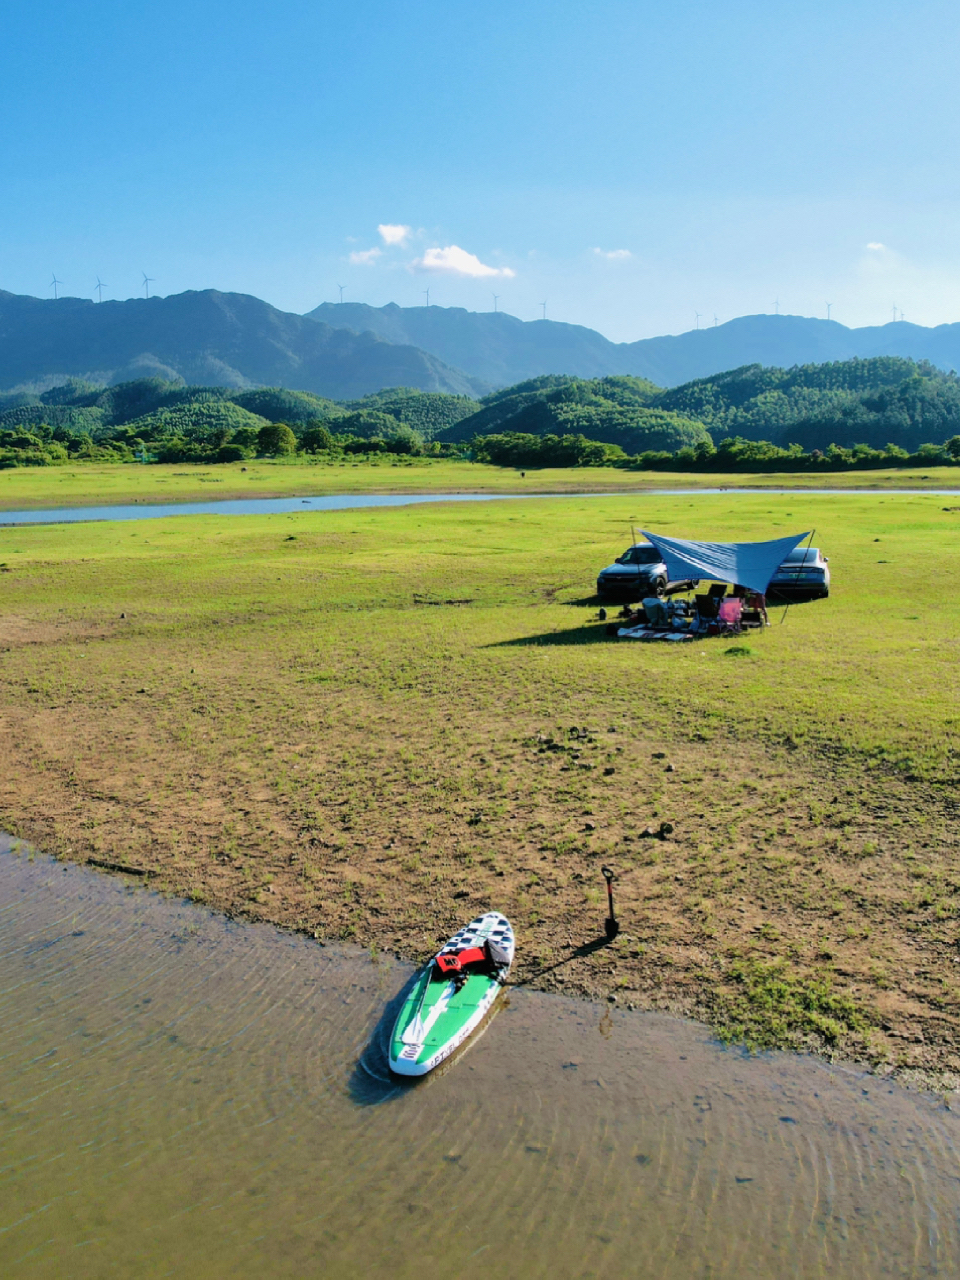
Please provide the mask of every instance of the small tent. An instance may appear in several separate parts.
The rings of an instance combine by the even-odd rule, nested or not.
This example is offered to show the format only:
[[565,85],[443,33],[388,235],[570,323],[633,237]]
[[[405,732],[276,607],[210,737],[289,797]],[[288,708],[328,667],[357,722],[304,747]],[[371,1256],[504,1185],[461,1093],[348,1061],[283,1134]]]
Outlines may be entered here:
[[671,580],[694,579],[714,580],[741,586],[764,595],[772,578],[788,554],[808,537],[809,533],[763,542],[731,543],[704,542],[670,538],[644,530],[643,534],[660,552]]

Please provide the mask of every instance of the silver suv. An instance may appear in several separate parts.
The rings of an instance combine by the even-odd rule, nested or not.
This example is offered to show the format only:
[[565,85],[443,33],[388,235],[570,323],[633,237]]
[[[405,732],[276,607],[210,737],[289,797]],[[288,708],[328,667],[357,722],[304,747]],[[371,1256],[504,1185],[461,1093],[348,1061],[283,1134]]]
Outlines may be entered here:
[[633,601],[652,596],[662,597],[668,590],[688,590],[696,585],[696,580],[685,580],[681,582],[669,582],[667,565],[663,561],[658,550],[650,543],[642,542],[630,547],[610,565],[600,571],[597,580],[597,594],[602,597],[613,597]]

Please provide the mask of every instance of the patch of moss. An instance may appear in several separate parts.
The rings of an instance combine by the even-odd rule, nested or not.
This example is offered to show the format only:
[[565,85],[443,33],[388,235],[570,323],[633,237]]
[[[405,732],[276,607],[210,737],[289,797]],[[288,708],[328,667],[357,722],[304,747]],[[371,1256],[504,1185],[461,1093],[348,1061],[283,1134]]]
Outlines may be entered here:
[[830,1046],[835,1046],[850,1035],[867,1031],[871,1019],[850,997],[836,992],[826,977],[792,974],[784,961],[739,960],[732,964],[726,975],[733,987],[717,992],[719,1036],[725,1043],[742,1042],[753,1048],[782,1047],[814,1034]]

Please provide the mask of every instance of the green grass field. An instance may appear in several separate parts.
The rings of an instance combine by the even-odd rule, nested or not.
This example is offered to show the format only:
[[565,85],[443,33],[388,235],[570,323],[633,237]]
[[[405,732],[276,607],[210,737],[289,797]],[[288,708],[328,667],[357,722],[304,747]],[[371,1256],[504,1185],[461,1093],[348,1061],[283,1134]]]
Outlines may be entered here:
[[[0,730],[9,749],[0,784],[0,825],[59,855],[149,872],[153,883],[229,910],[418,957],[481,905],[505,909],[519,930],[519,974],[543,985],[706,1017],[725,1035],[759,1044],[795,1045],[933,1073],[960,1073],[960,839],[958,835],[960,596],[960,511],[936,496],[819,496],[793,494],[578,497],[265,517],[183,517],[145,522],[0,529]],[[680,536],[758,540],[813,528],[835,576],[830,600],[793,609],[741,644],[641,645],[608,640],[591,597],[596,571],[627,545],[631,523]],[[615,866],[623,930],[613,946],[573,955],[603,924],[601,862]],[[666,841],[643,834],[666,820],[675,828]],[[115,469],[148,481],[163,468]]]
[[188,465],[77,465],[52,468],[17,468],[0,471],[0,511],[76,505],[203,501],[253,496],[272,497],[375,492],[620,492],[680,488],[769,488],[882,489],[887,488],[960,489],[960,467],[831,473],[823,475],[626,472],[611,468],[551,469],[525,472],[447,459],[400,459],[375,456],[345,463],[326,463],[303,458],[201,467]]

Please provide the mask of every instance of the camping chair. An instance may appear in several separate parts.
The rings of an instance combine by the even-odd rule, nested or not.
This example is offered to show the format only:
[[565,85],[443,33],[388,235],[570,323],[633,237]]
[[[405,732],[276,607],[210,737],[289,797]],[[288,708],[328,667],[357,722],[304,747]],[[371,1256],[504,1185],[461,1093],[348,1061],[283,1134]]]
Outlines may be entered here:
[[698,614],[702,621],[709,621],[716,620],[720,604],[720,600],[717,596],[702,594],[696,594],[695,601]]
[[762,593],[754,592],[747,592],[743,602],[743,612],[741,616],[741,625],[746,626],[762,627],[769,624],[766,606],[765,597]]
[[740,632],[743,606],[742,600],[731,597],[722,601],[719,606],[718,617],[720,624],[720,634],[735,634]]

